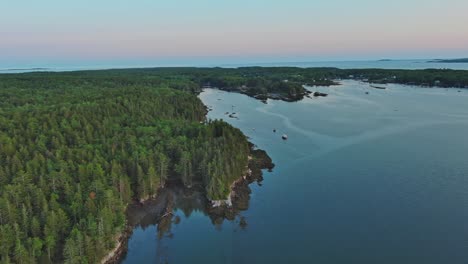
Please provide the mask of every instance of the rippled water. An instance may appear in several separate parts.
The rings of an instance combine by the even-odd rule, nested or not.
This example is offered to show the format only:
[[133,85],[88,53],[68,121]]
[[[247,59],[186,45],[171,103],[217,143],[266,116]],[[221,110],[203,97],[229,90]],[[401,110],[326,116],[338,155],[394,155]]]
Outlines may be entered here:
[[[129,251],[122,263],[302,263],[468,263],[468,90],[421,88],[389,84],[387,90],[376,90],[360,82],[346,81],[341,86],[309,88],[330,94],[324,98],[308,98],[296,103],[269,100],[267,105],[244,95],[208,89],[199,96],[204,103],[214,108],[209,114],[210,118],[221,118],[240,128],[258,147],[266,150],[277,165],[272,173],[265,173],[265,179],[261,185],[253,185],[249,209],[232,221],[227,220],[216,226],[201,209],[186,210],[176,209],[176,215],[180,217],[180,223],[172,225],[170,232],[158,237],[155,225],[137,227],[129,242]],[[240,119],[229,119],[224,113],[234,109]],[[247,226],[239,227],[240,217],[246,218]],[[289,141],[280,140],[283,133],[289,136]]]

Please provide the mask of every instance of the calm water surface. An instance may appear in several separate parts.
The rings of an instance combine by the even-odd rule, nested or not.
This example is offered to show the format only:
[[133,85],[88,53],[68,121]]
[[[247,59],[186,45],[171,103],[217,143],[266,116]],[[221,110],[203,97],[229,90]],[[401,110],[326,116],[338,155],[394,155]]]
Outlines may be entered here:
[[[468,263],[468,90],[420,88],[390,84],[387,90],[377,90],[359,82],[345,81],[342,86],[309,88],[329,93],[329,97],[308,99],[295,103],[271,101],[265,104],[243,95],[207,89],[200,96],[204,103],[214,109],[208,114],[211,119],[221,118],[241,129],[258,147],[266,150],[277,165],[272,173],[265,173],[265,179],[261,185],[254,184],[249,209],[241,213],[248,224],[243,229],[239,225],[239,218],[216,225],[200,210],[184,211],[176,208],[176,214],[182,221],[173,225],[169,233],[158,237],[156,225],[137,227],[129,241],[129,251],[122,263],[371,263]],[[240,119],[229,119],[224,113],[232,110],[233,106]],[[289,141],[280,140],[283,133],[288,134]]]
[[370,68],[393,69],[425,69],[429,68],[440,69],[445,69],[468,70],[468,63],[448,63],[430,62],[430,60],[392,60],[388,61],[372,60],[362,60],[360,61],[338,61],[294,62],[262,63],[227,64],[223,63],[166,63],[155,61],[147,61],[128,63],[118,63],[107,65],[99,64],[81,65],[63,65],[59,66],[53,65],[41,65],[39,68],[22,65],[21,67],[13,67],[4,65],[0,60],[0,74],[5,73],[44,72],[42,71],[58,72],[90,70],[115,69],[157,67],[225,67],[229,68],[238,67],[258,66],[271,67],[300,67],[304,68],[317,67],[334,67],[344,69],[361,69]]

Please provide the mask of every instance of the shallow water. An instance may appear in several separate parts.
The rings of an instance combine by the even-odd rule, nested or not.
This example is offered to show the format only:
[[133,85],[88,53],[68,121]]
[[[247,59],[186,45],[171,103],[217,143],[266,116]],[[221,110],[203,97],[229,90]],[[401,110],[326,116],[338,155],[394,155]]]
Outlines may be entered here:
[[[198,209],[188,213],[176,208],[176,213],[181,219],[180,224],[173,224],[169,233],[159,239],[155,226],[137,227],[129,242],[129,251],[123,263],[277,263],[467,263],[468,259],[468,114],[468,90],[425,88],[391,85],[385,90],[372,89],[366,84],[346,80],[341,86],[309,88],[330,94],[324,98],[308,98],[296,103],[269,100],[267,105],[244,95],[207,89],[199,96],[205,104],[212,107],[209,118],[222,118],[240,129],[260,148],[266,150],[276,164],[273,173],[265,173],[265,179],[261,185],[253,184],[249,210],[241,213],[248,223],[244,229],[239,226],[239,218],[215,226],[208,216]],[[234,109],[239,119],[228,118],[224,113]],[[283,133],[290,137],[287,141],[280,140]]]

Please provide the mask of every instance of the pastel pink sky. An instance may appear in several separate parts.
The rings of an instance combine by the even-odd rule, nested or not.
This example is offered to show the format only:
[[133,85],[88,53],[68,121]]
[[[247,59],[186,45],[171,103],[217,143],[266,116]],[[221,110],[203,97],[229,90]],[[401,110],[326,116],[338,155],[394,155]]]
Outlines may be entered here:
[[44,0],[31,2],[21,1],[5,1],[0,4],[0,57],[11,63],[17,61],[37,61],[151,59],[230,57],[242,57],[251,60],[265,58],[343,59],[468,57],[468,0],[389,1],[369,0],[342,1],[336,0],[322,1],[304,0],[276,1],[257,0],[219,1],[210,0],[136,1],[111,0],[93,1],[89,0],[75,1]]

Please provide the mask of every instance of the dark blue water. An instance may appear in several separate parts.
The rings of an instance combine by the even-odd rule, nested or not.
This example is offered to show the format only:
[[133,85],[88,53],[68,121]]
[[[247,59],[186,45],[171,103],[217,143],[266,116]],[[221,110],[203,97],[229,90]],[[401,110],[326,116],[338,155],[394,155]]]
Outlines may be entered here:
[[[214,107],[209,118],[222,118],[239,128],[260,148],[265,149],[277,165],[272,173],[266,173],[262,186],[253,184],[249,209],[232,221],[225,221],[220,225],[214,225],[206,214],[196,210],[189,215],[176,208],[176,213],[181,219],[180,224],[173,224],[171,231],[161,238],[157,236],[156,225],[145,228],[137,227],[129,242],[129,251],[123,263],[155,263],[159,261],[173,263],[425,263],[468,263],[468,91],[459,92],[455,89],[435,89],[390,85],[387,90],[372,89],[366,84],[346,80],[341,87],[310,88],[331,94],[327,98],[308,99],[295,103],[272,101],[265,104],[243,95],[208,89],[199,96],[206,105]],[[232,109],[233,104],[240,119],[227,118],[224,113]],[[242,215],[248,224],[245,228],[239,228],[239,219]],[[289,141],[280,140],[283,133],[288,134]],[[277,133],[272,132],[273,128],[279,129]]]

